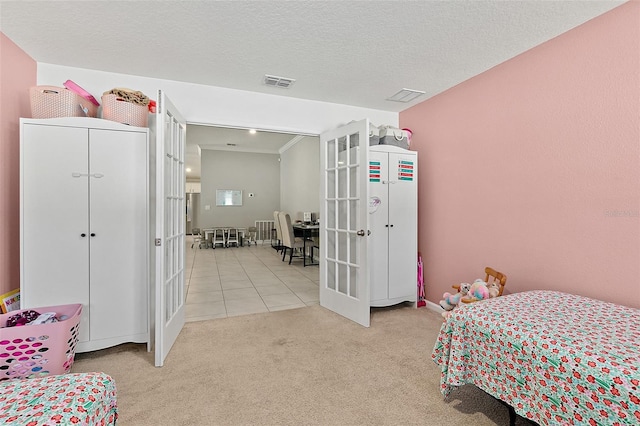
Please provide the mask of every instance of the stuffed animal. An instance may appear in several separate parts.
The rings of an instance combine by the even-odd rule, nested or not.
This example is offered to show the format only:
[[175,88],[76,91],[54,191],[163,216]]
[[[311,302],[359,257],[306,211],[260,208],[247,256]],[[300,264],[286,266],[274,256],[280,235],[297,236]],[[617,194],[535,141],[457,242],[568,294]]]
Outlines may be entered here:
[[491,296],[490,295],[489,290],[486,282],[481,279],[476,279],[471,285],[468,294],[463,298],[466,300],[473,301],[487,299]]
[[452,310],[458,305],[460,301],[463,296],[467,295],[468,292],[471,286],[469,283],[461,283],[460,285],[459,292],[452,294],[445,292],[443,295],[443,299],[439,303],[442,308],[446,311]]
[[490,298],[494,298],[499,296],[499,287],[498,283],[494,281],[495,282],[492,282],[488,285],[489,295]]

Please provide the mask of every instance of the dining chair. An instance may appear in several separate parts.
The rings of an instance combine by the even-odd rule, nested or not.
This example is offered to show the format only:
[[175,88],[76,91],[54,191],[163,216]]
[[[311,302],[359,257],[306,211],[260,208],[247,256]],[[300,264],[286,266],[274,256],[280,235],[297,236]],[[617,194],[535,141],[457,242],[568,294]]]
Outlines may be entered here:
[[237,228],[228,228],[227,231],[226,243],[226,247],[230,247],[231,244],[235,244],[237,248],[238,246],[239,248],[239,232]]
[[212,246],[214,250],[218,244],[222,245],[222,247],[226,247],[227,242],[226,244],[225,230],[222,228],[215,228],[213,231],[212,242]]
[[201,232],[200,228],[192,228],[192,243],[191,248],[194,248],[194,246],[197,246],[197,248],[201,248],[203,243],[205,243],[202,235]]
[[257,227],[253,226],[250,226],[245,233],[245,240],[249,247],[253,242],[256,246],[257,244],[256,238],[257,236]]
[[295,249],[300,249],[303,257],[307,255],[304,251],[305,243],[303,238],[295,237],[290,215],[284,212],[279,212],[279,220],[281,227],[282,236],[283,256],[282,260],[284,261],[288,248],[290,252],[289,259],[289,265],[291,263]]
[[272,246],[278,251],[282,250],[283,248],[283,244],[282,227],[280,223],[280,213],[282,212],[276,211],[275,210],[273,214],[274,218],[274,227],[276,231],[276,246]]

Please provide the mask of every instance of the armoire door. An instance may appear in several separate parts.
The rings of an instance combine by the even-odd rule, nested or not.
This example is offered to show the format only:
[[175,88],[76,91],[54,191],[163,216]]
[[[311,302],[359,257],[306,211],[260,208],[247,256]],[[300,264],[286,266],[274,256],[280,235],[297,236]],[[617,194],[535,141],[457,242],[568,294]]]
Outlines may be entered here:
[[370,149],[368,172],[369,191],[368,210],[371,233],[369,240],[368,251],[370,270],[371,294],[372,306],[378,305],[375,301],[382,301],[383,306],[389,305],[386,301],[389,297],[388,291],[389,265],[388,259],[389,243],[389,189],[388,154],[384,152],[378,152]]
[[24,124],[21,136],[21,245],[20,249],[21,273],[21,308],[30,308],[75,303],[84,304],[80,326],[79,342],[89,340],[89,228],[88,130],[82,128]]
[[[89,129],[90,253],[90,296],[91,316],[90,335],[92,341],[122,336],[148,335],[149,242],[148,237],[148,197],[147,132],[128,132],[97,129]],[[130,339],[137,342],[146,338]]]
[[415,302],[417,293],[417,158],[415,154],[407,154],[390,151],[389,156],[389,246],[389,299],[404,298]]

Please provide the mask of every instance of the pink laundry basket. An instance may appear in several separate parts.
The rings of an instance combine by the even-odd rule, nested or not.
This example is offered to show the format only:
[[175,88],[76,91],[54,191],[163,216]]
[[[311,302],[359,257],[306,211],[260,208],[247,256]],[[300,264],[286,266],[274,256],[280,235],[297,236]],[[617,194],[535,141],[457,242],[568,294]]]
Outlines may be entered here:
[[114,121],[133,126],[142,127],[147,127],[149,111],[147,106],[135,104],[128,102],[114,94],[102,95],[102,118],[108,120]]
[[52,86],[34,86],[29,89],[32,118],[38,119],[62,117],[97,117],[98,108],[94,103],[75,92],[64,88]]
[[[65,374],[69,372],[74,361],[76,345],[78,341],[79,331],[79,325],[82,309],[82,304],[71,304],[54,306],[33,308],[14,311],[0,315],[0,380],[32,378],[41,376]],[[33,310],[41,314],[47,312],[55,312],[57,318],[65,318],[54,323],[6,327],[7,319],[12,316],[28,310]]]

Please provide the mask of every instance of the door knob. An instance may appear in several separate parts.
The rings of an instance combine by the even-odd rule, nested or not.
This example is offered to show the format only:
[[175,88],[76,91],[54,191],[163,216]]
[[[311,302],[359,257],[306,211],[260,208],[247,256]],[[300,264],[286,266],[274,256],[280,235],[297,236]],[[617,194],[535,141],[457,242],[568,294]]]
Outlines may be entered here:
[[91,233],[90,235],[91,237],[95,237],[97,235],[95,233]]
[[358,232],[357,230],[357,235],[359,236],[363,236],[365,235],[365,231],[363,230],[359,230]]

